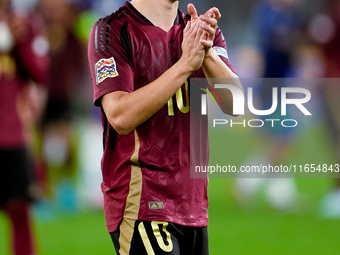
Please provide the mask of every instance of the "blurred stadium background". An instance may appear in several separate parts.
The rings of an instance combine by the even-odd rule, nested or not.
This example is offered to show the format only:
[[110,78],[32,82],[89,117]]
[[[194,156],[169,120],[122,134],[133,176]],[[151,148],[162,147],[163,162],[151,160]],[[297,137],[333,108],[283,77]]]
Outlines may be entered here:
[[[34,204],[34,228],[39,255],[78,254],[84,255],[103,254],[115,254],[111,241],[105,226],[100,188],[101,126],[98,110],[92,105],[92,87],[87,64],[86,48],[89,31],[97,19],[114,11],[126,1],[118,0],[12,0],[15,12],[25,16],[34,11],[43,14],[52,58],[59,63],[72,62],[69,72],[51,73],[51,78],[70,85],[64,92],[71,98],[69,108],[72,116],[61,123],[51,122],[42,127],[33,126],[32,149],[37,156],[39,166],[45,174],[41,174],[42,184],[42,194]],[[287,182],[271,182],[268,186],[231,179],[216,178],[209,181],[210,217],[209,221],[210,251],[212,255],[225,254],[340,254],[340,196],[336,179],[292,179]],[[214,5],[223,13],[219,24],[226,38],[230,60],[242,78],[275,77],[275,70],[281,70],[280,77],[321,78],[340,77],[340,1],[322,0],[309,1],[302,0],[192,0],[201,14]],[[220,145],[213,144],[216,151],[224,151],[229,164],[239,166],[255,155],[260,155],[270,162],[284,164],[340,164],[340,146],[337,136],[340,130],[339,86],[330,85],[325,88],[317,88],[311,93],[316,104],[313,114],[313,122],[305,124],[298,134],[290,135],[287,143],[287,134],[270,138],[249,129],[227,129],[221,134],[212,134],[211,139],[218,139]],[[4,215],[0,213],[0,254],[9,255],[9,223]],[[244,193],[241,185],[249,185],[254,188]],[[180,1],[181,10],[186,10],[187,1]],[[276,200],[285,200],[285,204],[275,203]],[[60,92],[51,89],[51,94]]]

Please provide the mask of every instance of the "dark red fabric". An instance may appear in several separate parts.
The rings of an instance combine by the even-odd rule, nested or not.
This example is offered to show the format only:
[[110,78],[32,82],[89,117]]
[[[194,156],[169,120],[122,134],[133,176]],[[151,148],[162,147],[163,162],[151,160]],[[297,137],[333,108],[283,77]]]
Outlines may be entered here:
[[5,212],[9,217],[11,221],[12,229],[12,244],[13,250],[15,255],[32,255],[34,251],[33,248],[33,237],[32,230],[30,224],[29,206],[28,202],[24,201],[12,201],[14,202],[9,202],[5,208]]
[[[138,158],[143,180],[138,216],[138,220],[152,221],[152,220],[173,222],[182,225],[202,227],[207,225],[208,218],[207,211],[208,202],[207,193],[207,179],[190,179],[190,112],[183,113],[179,110],[175,94],[172,99],[174,114],[169,116],[168,104],[164,105],[157,113],[136,129],[140,145]],[[93,83],[94,97],[94,105],[101,106],[101,96],[111,92],[118,91],[132,92],[139,89],[155,80],[179,60],[182,54],[181,47],[183,36],[183,30],[186,24],[190,20],[190,16],[180,11],[171,30],[167,32],[155,26],[127,2],[122,8],[113,14],[98,21],[93,27],[89,42],[89,64]],[[131,176],[131,156],[135,149],[135,137],[133,132],[126,136],[119,135],[109,124],[103,114],[104,140],[104,154],[102,160],[102,165],[104,202],[106,221],[109,232],[115,231],[124,214]],[[111,75],[101,82],[97,77],[103,77],[96,65],[103,60],[108,60],[113,57],[116,65],[111,64]],[[207,137],[207,127],[199,124],[193,131],[193,137]],[[226,43],[222,34],[219,29],[215,41],[215,46],[226,48]],[[208,158],[207,139],[204,144],[194,143],[194,146],[202,146],[206,149],[200,150],[206,164]],[[188,105],[186,98],[188,91],[183,84],[181,89],[184,107]],[[157,210],[150,208],[150,202],[162,202],[165,207]],[[190,76],[196,78],[204,77],[203,69],[198,70]],[[227,58],[222,57],[223,61],[233,69]],[[195,157],[201,164],[202,156]]]

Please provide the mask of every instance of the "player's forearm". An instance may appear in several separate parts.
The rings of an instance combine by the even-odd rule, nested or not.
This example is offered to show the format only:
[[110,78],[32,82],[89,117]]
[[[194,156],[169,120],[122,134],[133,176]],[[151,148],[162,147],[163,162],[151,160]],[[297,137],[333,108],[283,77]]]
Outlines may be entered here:
[[175,94],[179,87],[181,87],[187,78],[191,73],[184,61],[180,60],[179,61],[153,82],[141,88],[130,93],[126,93],[117,100],[112,100],[109,95],[104,95],[102,102],[103,107],[110,123],[116,131],[122,135],[127,135],[137,127],[147,120],[165,105],[170,98]]
[[[207,78],[213,78],[210,80],[208,79],[209,83],[213,82],[215,84],[209,84],[213,87],[216,83],[221,84],[225,83],[225,79],[228,78],[228,84],[234,85],[239,88],[243,91],[242,83],[241,85],[238,77],[220,58],[211,48],[209,52],[206,56],[202,65],[204,71]],[[233,109],[233,98],[230,90],[226,89],[215,89],[221,98],[222,104],[220,107],[223,112],[227,114],[232,115]]]

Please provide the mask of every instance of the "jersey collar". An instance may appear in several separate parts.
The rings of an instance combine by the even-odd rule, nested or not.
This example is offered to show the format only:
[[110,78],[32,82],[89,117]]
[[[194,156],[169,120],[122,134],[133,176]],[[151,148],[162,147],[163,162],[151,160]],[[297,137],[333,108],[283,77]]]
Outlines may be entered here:
[[[124,5],[127,10],[127,11],[131,16],[132,17],[138,22],[142,24],[154,26],[154,24],[149,20],[134,7],[131,3],[127,1]],[[175,25],[179,24],[180,20],[180,11],[179,9],[176,17],[174,21],[174,25]]]

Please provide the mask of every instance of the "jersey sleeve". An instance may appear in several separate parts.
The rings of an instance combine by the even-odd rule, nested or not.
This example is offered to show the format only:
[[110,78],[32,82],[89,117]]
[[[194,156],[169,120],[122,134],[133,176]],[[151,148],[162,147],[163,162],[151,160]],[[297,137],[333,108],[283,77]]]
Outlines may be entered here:
[[224,63],[236,74],[237,74],[236,70],[235,69],[230,62],[227,50],[227,46],[225,38],[220,28],[218,26],[217,28],[214,41],[214,43],[212,49],[213,50],[217,53]]
[[[88,57],[94,95],[94,105],[100,107],[101,105],[101,99],[105,94],[117,91],[133,92],[134,88],[134,75],[133,66],[126,51],[127,46],[122,44],[127,44],[126,38],[127,36],[127,27],[121,25],[114,19],[105,18],[96,22],[92,28],[89,40],[88,49]],[[124,40],[122,40],[122,31],[125,31]]]

